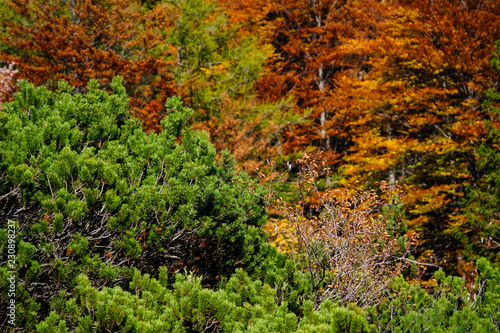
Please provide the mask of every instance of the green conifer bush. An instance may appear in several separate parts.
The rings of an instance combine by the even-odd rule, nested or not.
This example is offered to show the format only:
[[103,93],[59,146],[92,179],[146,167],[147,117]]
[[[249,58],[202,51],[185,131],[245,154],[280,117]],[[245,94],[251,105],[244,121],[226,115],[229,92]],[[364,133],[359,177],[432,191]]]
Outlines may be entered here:
[[286,301],[278,305],[275,298],[277,290],[258,280],[253,280],[240,268],[223,287],[216,290],[207,289],[202,287],[200,278],[190,274],[178,274],[172,288],[167,287],[169,278],[166,269],[161,267],[158,280],[145,275],[141,276],[136,268],[130,287],[130,292],[124,291],[120,287],[96,289],[85,275],[78,276],[74,297],[68,300],[64,293],[52,301],[52,311],[36,328],[39,333],[66,332],[162,332],[331,332],[372,332],[373,327],[368,324],[362,311],[354,307],[344,308],[328,303],[319,311],[313,311],[313,301],[306,301],[304,316],[300,319],[289,310]]
[[455,276],[446,276],[441,269],[434,274],[435,284],[433,292],[427,293],[422,287],[409,284],[403,277],[396,279],[386,293],[378,306],[369,309],[370,321],[375,324],[378,332],[500,332],[500,269],[482,257],[476,262],[478,274],[474,285],[467,289],[462,278]]
[[[164,266],[172,272],[185,268],[203,276],[203,284],[213,286],[221,277],[228,276],[239,266],[258,277],[277,265],[292,273],[293,269],[266,241],[266,236],[261,227],[266,220],[262,191],[258,186],[250,186],[250,180],[244,173],[236,175],[232,158],[226,150],[217,163],[216,152],[205,132],[194,131],[186,125],[193,111],[183,106],[179,97],[173,97],[167,101],[168,112],[162,122],[163,132],[147,134],[141,129],[139,121],[129,116],[128,98],[119,78],[113,80],[111,94],[99,89],[97,81],[91,81],[86,92],[77,94],[66,82],[60,82],[56,92],[23,81],[13,102],[4,105],[0,114],[0,249],[2,254],[0,262],[0,303],[5,304],[7,264],[7,220],[15,221],[16,227],[18,325],[29,329],[38,316],[45,316],[49,310],[49,300],[56,295],[72,295],[79,274],[85,274],[94,287],[128,285],[135,267],[143,274],[157,276],[159,267]],[[282,275],[270,273],[270,284],[284,281]]]

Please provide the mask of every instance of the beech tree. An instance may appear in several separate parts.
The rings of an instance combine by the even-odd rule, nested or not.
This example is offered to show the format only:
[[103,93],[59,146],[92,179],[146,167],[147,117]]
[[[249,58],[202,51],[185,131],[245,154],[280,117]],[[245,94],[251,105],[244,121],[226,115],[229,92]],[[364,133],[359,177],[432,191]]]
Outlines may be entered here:
[[282,0],[261,8],[266,13],[259,26],[269,38],[275,48],[276,56],[271,59],[267,66],[269,72],[260,80],[257,89],[262,98],[277,101],[284,96],[293,96],[295,104],[293,112],[307,120],[300,123],[293,123],[286,127],[280,140],[282,153],[296,157],[303,151],[309,148],[322,150],[329,165],[337,164],[341,155],[345,154],[351,143],[350,124],[346,121],[350,114],[342,108],[350,102],[337,97],[338,80],[346,75],[358,75],[362,70],[364,55],[357,54],[345,47],[355,38],[373,38],[375,22],[378,18],[380,3],[376,1],[292,1]]
[[[450,231],[463,245],[465,249],[464,253],[470,261],[479,255],[486,257],[492,261],[496,262],[500,261],[498,250],[500,246],[500,216],[498,208],[500,204],[500,131],[499,127],[500,121],[500,94],[497,89],[488,89],[487,98],[483,105],[483,111],[485,115],[484,125],[488,132],[481,140],[481,144],[476,151],[477,156],[476,171],[476,177],[466,189],[462,207],[463,214],[455,218]],[[491,62],[493,69],[500,74],[500,42],[496,42]]]
[[60,1],[52,0],[46,1],[32,0],[12,1],[1,2],[0,25],[3,31],[0,37],[0,57],[7,61],[15,62],[20,71],[19,78],[28,79],[36,85],[44,84],[55,90],[58,80],[65,79],[78,91],[83,91],[90,79],[97,79],[102,87],[108,88],[114,75],[121,75],[124,79],[124,84],[131,99],[131,111],[144,122],[145,128],[159,130],[161,117],[164,112],[164,105],[166,98],[178,92],[168,70],[169,64],[158,56],[163,52],[160,44],[162,40],[157,28],[165,19],[165,14],[158,11],[142,11],[138,2],[133,0],[127,1],[108,0],[104,1]]
[[[493,44],[500,36],[495,23],[499,19],[500,9],[496,1],[365,1],[279,1],[267,6],[260,6],[255,15],[263,18],[254,29],[261,29],[272,42],[278,56],[268,64],[269,73],[259,81],[258,90],[262,97],[275,100],[292,93],[296,102],[295,112],[310,121],[286,127],[279,141],[282,153],[299,155],[306,149],[326,150],[327,163],[339,168],[340,186],[357,183],[365,189],[372,188],[383,179],[393,186],[398,179],[409,185],[406,207],[411,228],[422,234],[419,255],[436,255],[456,265],[456,258],[462,256],[464,248],[452,235],[451,230],[466,221],[461,211],[461,201],[465,187],[480,176],[477,172],[475,151],[480,144],[477,138],[486,134],[481,106],[487,88],[494,84],[496,76],[488,64]],[[242,3],[227,5],[243,15]]]
[[500,8],[495,1],[399,1],[385,4],[387,9],[377,25],[380,32],[376,38],[354,41],[348,46],[353,52],[366,55],[367,75],[361,79],[352,75],[338,80],[338,98],[347,101],[342,112],[354,116],[347,118],[353,141],[342,172],[346,177],[345,184],[358,182],[366,188],[372,187],[377,181],[386,180],[392,186],[396,180],[404,181],[409,185],[406,209],[411,227],[422,234],[418,255],[436,255],[457,268],[457,257],[462,256],[463,246],[452,237],[450,232],[454,223],[461,223],[461,201],[465,187],[477,178],[475,151],[480,144],[478,139],[486,134],[481,106],[486,90],[494,81],[496,76],[489,66],[489,58],[494,42],[500,36],[495,24],[500,18]]
[[[298,257],[304,256],[304,266],[310,278],[317,308],[321,307],[322,302],[329,299],[342,304],[353,302],[360,306],[366,306],[378,302],[378,297],[392,280],[406,269],[411,261],[410,250],[416,239],[414,232],[409,232],[402,208],[404,193],[400,187],[390,188],[386,182],[382,184],[380,197],[374,191],[366,192],[354,189],[334,189],[320,190],[318,178],[324,170],[325,162],[320,154],[306,154],[298,162],[300,170],[296,179],[287,187],[288,178],[286,173],[275,173],[270,175],[272,182],[276,182],[270,189],[270,205],[289,223],[282,225],[278,224],[269,226],[274,228],[274,241],[279,237],[287,238],[286,247],[290,247]],[[291,204],[280,197],[281,193],[273,193],[274,189],[282,187],[297,194]]]

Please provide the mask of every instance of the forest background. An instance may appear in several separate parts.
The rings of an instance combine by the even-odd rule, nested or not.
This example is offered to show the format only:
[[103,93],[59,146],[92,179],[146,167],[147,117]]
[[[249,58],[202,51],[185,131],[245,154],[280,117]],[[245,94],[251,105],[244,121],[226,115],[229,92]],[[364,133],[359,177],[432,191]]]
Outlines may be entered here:
[[[469,309],[477,316],[464,326],[469,330],[499,327],[499,301],[480,296],[497,285],[500,241],[500,130],[498,86],[500,71],[500,2],[491,0],[381,0],[329,0],[231,1],[183,0],[161,1],[8,0],[0,3],[0,58],[4,67],[0,73],[0,99],[5,105],[2,120],[2,226],[11,218],[19,221],[19,236],[35,247],[18,267],[24,278],[19,294],[34,295],[35,302],[24,306],[22,324],[47,333],[54,327],[99,327],[110,320],[89,314],[89,322],[79,323],[70,313],[93,313],[76,300],[108,287],[137,284],[143,273],[165,281],[165,290],[177,290],[183,283],[229,293],[234,269],[243,268],[233,279],[270,284],[274,307],[285,307],[280,330],[330,324],[331,311],[346,311],[338,330],[389,330],[389,325],[404,327],[404,320],[454,328],[453,311]],[[17,160],[7,153],[26,148],[9,145],[17,130],[26,142],[37,141],[29,136],[32,109],[60,108],[62,125],[71,115],[56,103],[75,103],[85,113],[77,97],[110,110],[101,117],[75,118],[73,125],[85,134],[67,134],[68,141],[84,164],[93,153],[98,158],[113,139],[138,157],[123,171],[95,172],[96,186],[74,170],[65,175],[37,164],[28,158]],[[172,216],[157,217],[158,223],[140,222],[158,213],[165,203],[156,197],[125,203],[125,195],[140,195],[148,175],[166,168],[152,169],[154,157],[134,151],[132,141],[186,162],[186,151],[201,182],[211,186],[178,187],[188,200],[167,199],[179,218],[191,212],[182,208],[188,201],[197,212],[181,228],[169,226]],[[185,330],[237,330],[234,321],[204,313],[202,324],[178,315]],[[105,284],[78,275],[88,253],[98,255],[101,264],[111,264]],[[85,221],[97,215],[122,233],[106,235],[106,244],[92,233],[92,222],[83,229],[71,230],[73,221]],[[412,303],[394,319],[381,318],[399,302],[401,288],[427,301]],[[451,304],[438,321],[422,319],[444,294]],[[75,284],[64,282],[56,289],[38,286],[44,278],[69,281],[78,277],[81,291],[76,293]],[[53,134],[45,134],[41,141],[67,142],[54,134],[71,130],[54,125]],[[184,269],[199,275],[199,280],[179,276],[175,288],[172,275]],[[140,179],[128,193],[115,179]],[[145,286],[130,289],[122,298],[144,296]],[[48,239],[57,246],[53,259],[42,251]],[[76,272],[61,279],[56,262]],[[68,193],[52,190],[59,176],[72,181],[59,180]],[[180,172],[178,180],[192,186],[193,178]],[[447,284],[439,268],[459,279]],[[113,270],[123,265],[139,269],[139,273]],[[27,144],[27,157],[36,149],[44,156],[46,150]],[[133,134],[140,124],[124,118],[138,119],[145,135]],[[132,314],[129,325],[147,325]],[[103,128],[97,138],[89,128],[97,124]],[[48,301],[62,289],[68,294],[55,301]],[[7,232],[2,235],[2,251],[7,252]],[[77,310],[61,300],[72,296]],[[204,200],[234,204],[207,206]],[[198,136],[191,128],[208,132],[208,137]],[[103,205],[93,211],[89,203],[102,201]],[[227,185],[226,195],[211,190]],[[112,205],[108,187],[119,199]],[[131,227],[116,227],[136,217]],[[82,146],[94,146],[95,152],[89,154]],[[63,143],[53,153],[63,154]],[[370,282],[366,285],[355,283],[360,279]],[[152,188],[159,188],[160,175]],[[155,251],[168,253],[156,258]],[[50,115],[40,110],[41,119]],[[168,271],[157,271],[164,264]]]

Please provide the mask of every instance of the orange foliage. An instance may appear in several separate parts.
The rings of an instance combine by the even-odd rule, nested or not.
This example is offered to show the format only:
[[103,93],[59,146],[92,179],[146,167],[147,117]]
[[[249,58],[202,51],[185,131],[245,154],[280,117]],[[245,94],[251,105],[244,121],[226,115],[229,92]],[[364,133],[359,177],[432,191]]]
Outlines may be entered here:
[[481,103],[486,89],[497,79],[489,63],[494,41],[500,38],[500,31],[496,28],[500,22],[500,3],[492,1],[397,1],[387,4],[385,19],[379,21],[379,34],[374,38],[353,40],[345,45],[351,52],[365,55],[368,71],[362,79],[353,75],[347,75],[338,80],[337,100],[349,101],[338,111],[346,115],[354,139],[345,167],[346,183],[358,181],[365,186],[384,179],[394,182],[397,178],[411,184],[406,208],[413,218],[412,226],[423,233],[425,239],[420,250],[433,249],[452,260],[456,254],[457,242],[446,238],[446,230],[451,217],[457,214],[464,186],[475,177],[475,152],[486,132],[481,111]]
[[[296,103],[295,112],[310,121],[290,125],[286,127],[283,134],[282,151],[286,154],[292,154],[312,148],[330,152],[331,158],[326,162],[330,165],[338,164],[340,156],[346,154],[352,142],[351,126],[349,122],[357,117],[351,113],[353,107],[348,99],[339,98],[338,92],[349,95],[355,87],[339,86],[339,80],[350,75],[358,78],[362,77],[367,69],[363,67],[367,56],[347,47],[353,40],[374,38],[378,32],[377,21],[381,20],[384,7],[377,1],[370,0],[354,1],[294,1],[282,0],[273,3],[274,7],[268,13],[261,25],[265,26],[277,54],[268,64],[269,73],[263,76],[255,88],[263,100],[277,101],[284,96],[293,96]],[[347,105],[351,109],[346,112]]]
[[[324,163],[321,154],[305,154],[302,160],[297,161],[300,171],[292,186],[297,192],[296,200],[291,204],[286,202],[270,189],[270,204],[284,218],[271,221],[267,228],[272,228],[272,241],[284,251],[296,251],[307,256],[307,268],[311,276],[315,291],[317,304],[326,299],[332,299],[341,303],[354,302],[361,304],[369,304],[378,294],[384,290],[393,278],[401,273],[408,265],[407,257],[410,249],[417,239],[415,233],[407,230],[404,218],[399,210],[405,195],[400,185],[391,187],[384,183],[380,186],[381,196],[377,195],[374,191],[364,191],[357,189],[329,189],[325,191],[319,191],[317,179],[324,170]],[[281,184],[288,183],[287,174],[274,173],[272,181],[277,182],[272,188],[279,188]],[[304,198],[313,198],[308,204]]]
[[[256,17],[262,18],[253,29],[264,29],[271,40],[277,55],[267,64],[269,73],[263,76],[256,87],[260,98],[278,102],[284,96],[293,95],[296,103],[295,112],[308,118],[311,122],[284,127],[281,149],[286,155],[312,147],[329,152],[334,157],[329,164],[340,166],[345,179],[340,185],[357,183],[366,188],[383,179],[393,184],[398,180],[410,184],[407,206],[413,228],[424,234],[421,255],[431,248],[450,261],[460,250],[455,244],[451,250],[443,247],[456,243],[445,233],[451,222],[457,219],[464,187],[477,176],[475,151],[484,140],[486,130],[483,124],[484,113],[480,110],[486,88],[494,85],[498,78],[489,65],[494,42],[500,38],[500,2],[488,0],[469,1],[425,0],[377,1],[371,0],[349,1],[295,1],[281,0],[260,9],[256,0],[250,6],[256,7]],[[235,6],[243,13],[249,13],[249,8],[241,9],[242,3]]]
[[4,21],[8,33],[0,35],[0,42],[9,47],[0,56],[5,60],[15,62],[20,71],[19,78],[25,78],[37,85],[45,84],[55,89],[57,80],[65,79],[78,90],[83,90],[90,79],[98,79],[102,86],[108,87],[113,76],[122,76],[131,100],[134,112],[145,121],[145,128],[159,129],[158,119],[144,114],[142,110],[160,115],[165,99],[176,92],[171,83],[172,78],[167,71],[168,64],[151,54],[160,41],[160,36],[155,33],[155,25],[161,24],[165,16],[153,10],[142,15],[137,1],[106,0],[99,2],[80,0],[64,2],[53,0],[43,1],[13,0],[5,3],[12,12],[10,18]]

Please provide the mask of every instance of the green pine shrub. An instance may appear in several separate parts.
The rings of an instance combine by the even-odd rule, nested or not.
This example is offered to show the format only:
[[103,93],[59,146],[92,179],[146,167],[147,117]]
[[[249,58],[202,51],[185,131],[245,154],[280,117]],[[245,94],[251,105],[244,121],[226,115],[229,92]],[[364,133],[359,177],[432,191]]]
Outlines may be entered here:
[[371,332],[372,328],[367,322],[364,314],[360,309],[353,306],[346,308],[335,306],[327,302],[320,311],[313,311],[313,301],[306,300],[304,316],[299,318],[289,310],[286,302],[276,303],[277,290],[259,280],[253,280],[240,268],[223,287],[216,290],[202,288],[201,278],[191,274],[178,274],[171,289],[167,286],[169,278],[166,267],[161,267],[158,280],[142,274],[136,269],[130,287],[130,292],[124,291],[120,287],[96,289],[85,275],[78,276],[74,297],[67,299],[66,295],[62,294],[54,299],[51,305],[51,313],[37,327],[37,332],[43,333],[60,332],[111,332],[249,332]]
[[[85,274],[94,287],[111,286],[126,286],[136,267],[143,274],[157,276],[159,267],[166,266],[171,273],[184,268],[203,276],[203,284],[213,286],[223,277],[228,277],[240,266],[260,279],[269,271],[268,283],[288,283],[294,268],[269,244],[261,227],[266,221],[262,188],[253,185],[246,174],[236,174],[232,157],[226,150],[217,163],[216,152],[205,132],[195,131],[186,125],[193,111],[184,107],[179,97],[173,97],[167,101],[168,112],[162,122],[163,130],[160,134],[144,132],[138,120],[129,117],[128,98],[120,80],[113,80],[111,95],[99,89],[97,81],[91,81],[85,93],[76,93],[66,82],[60,82],[56,92],[23,81],[13,102],[3,105],[0,115],[0,251],[6,259],[7,247],[6,220],[16,221],[18,289],[20,311],[16,319],[19,326],[30,330],[36,322],[36,312],[43,317],[49,312],[49,300],[62,292],[71,295],[79,274]],[[0,274],[6,275],[6,263],[3,258],[0,262]],[[7,300],[4,291],[5,285],[0,284],[1,303]],[[55,320],[53,315],[46,320]]]
[[368,310],[371,322],[376,325],[378,332],[478,332],[500,332],[500,269],[482,257],[476,262],[478,274],[474,285],[468,291],[461,277],[447,276],[441,269],[434,274],[436,285],[431,293],[427,293],[422,287],[409,284],[402,276],[395,280],[385,294],[379,305]]

